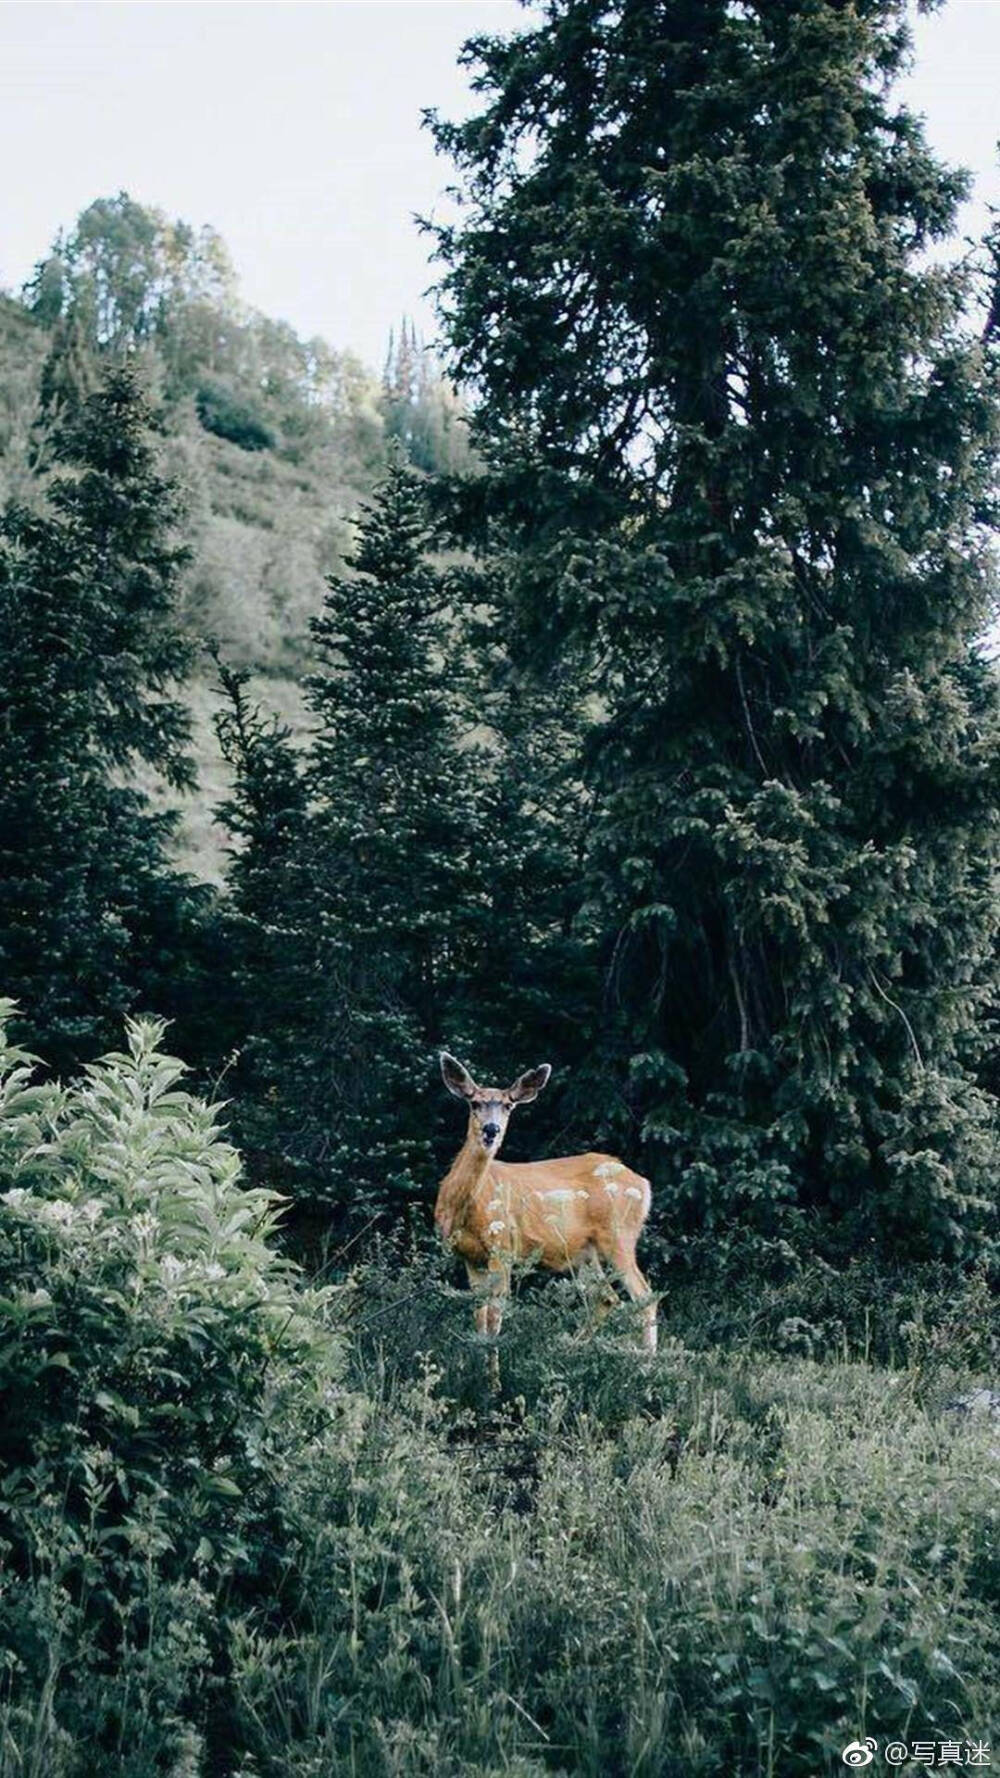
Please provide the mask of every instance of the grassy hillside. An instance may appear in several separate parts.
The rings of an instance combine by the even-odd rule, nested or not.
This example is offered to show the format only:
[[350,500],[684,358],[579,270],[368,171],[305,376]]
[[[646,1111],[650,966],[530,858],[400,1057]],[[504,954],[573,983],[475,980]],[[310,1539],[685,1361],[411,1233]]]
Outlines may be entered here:
[[[274,429],[273,442],[251,449],[206,427],[194,392],[163,400],[165,463],[181,489],[187,512],[184,534],[192,553],[184,578],[183,613],[185,628],[201,647],[195,674],[188,688],[200,789],[181,803],[180,862],[208,880],[220,880],[224,842],[211,813],[228,786],[211,719],[217,705],[210,649],[216,647],[229,663],[251,669],[260,699],[298,730],[305,721],[299,683],[307,648],[309,619],[322,602],[325,576],[341,567],[351,539],[350,518],[384,461],[385,439],[377,381],[350,358],[344,406],[317,417],[312,436],[290,442]],[[34,459],[42,369],[52,345],[52,331],[11,297],[0,296],[0,500],[43,501],[45,480]],[[146,353],[146,369],[154,390],[163,379],[156,356]],[[157,801],[178,802],[148,777],[145,785]]]
[[37,414],[39,380],[48,345],[45,333],[20,304],[0,292],[0,503],[31,498],[34,478],[30,467],[31,429]]
[[232,663],[283,676],[300,667],[310,618],[321,602],[325,575],[341,564],[350,538],[349,519],[369,478],[347,474],[329,451],[318,462],[290,463],[272,449],[251,453],[202,429],[192,409],[174,409],[166,453],[170,469],[185,494],[192,558],[186,577],[185,616],[190,631],[215,643]]
[[351,540],[350,516],[378,477],[391,439],[397,441],[420,469],[453,468],[469,459],[461,403],[405,321],[378,378],[353,355],[250,309],[239,298],[236,274],[223,241],[210,227],[194,228],[120,194],[91,203],[69,232],[60,232],[20,299],[0,294],[0,500],[44,501],[45,470],[38,457],[40,396],[48,388],[51,414],[97,385],[105,361],[126,355],[139,366],[163,416],[165,461],[186,503],[185,540],[192,550],[182,592],[184,628],[201,648],[201,663],[189,688],[200,789],[182,805],[181,862],[207,879],[218,879],[223,861],[211,811],[226,783],[214,733],[211,649],[267,682],[261,700],[298,730],[304,719],[298,683],[306,661],[310,618],[321,604],[325,576],[341,568]]
[[251,691],[297,733],[304,729],[306,718],[300,682],[308,651],[309,619],[321,606],[326,575],[340,568],[351,541],[350,519],[375,473],[327,446],[298,464],[287,461],[275,448],[251,452],[203,430],[191,403],[174,410],[165,456],[187,502],[191,560],[185,575],[184,615],[186,631],[203,643],[202,663],[188,686],[199,787],[195,795],[178,800],[152,781],[146,785],[156,801],[166,800],[181,809],[180,861],[203,879],[221,881],[226,840],[213,815],[230,786],[212,723],[219,701],[210,649],[217,648],[226,662],[252,670]]

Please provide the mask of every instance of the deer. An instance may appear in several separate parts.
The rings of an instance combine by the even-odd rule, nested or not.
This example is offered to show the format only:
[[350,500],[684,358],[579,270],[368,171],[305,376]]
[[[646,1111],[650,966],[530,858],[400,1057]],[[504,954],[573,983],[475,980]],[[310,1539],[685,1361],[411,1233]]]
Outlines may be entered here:
[[[636,1259],[636,1246],[652,1201],[650,1183],[612,1155],[594,1152],[525,1163],[506,1163],[496,1160],[514,1107],[534,1101],[547,1084],[552,1070],[547,1063],[521,1074],[509,1087],[478,1086],[462,1063],[445,1051],[440,1057],[441,1074],[448,1092],[468,1105],[468,1124],[464,1144],[440,1185],[433,1217],[440,1237],[464,1262],[476,1302],[475,1325],[481,1335],[499,1336],[514,1263],[530,1260],[555,1273],[578,1273],[588,1266],[597,1270],[604,1284],[599,1316],[617,1300],[603,1272],[606,1264],[633,1301],[642,1304],[642,1350],[655,1353],[657,1342],[656,1304]],[[495,1347],[490,1371],[498,1378]]]

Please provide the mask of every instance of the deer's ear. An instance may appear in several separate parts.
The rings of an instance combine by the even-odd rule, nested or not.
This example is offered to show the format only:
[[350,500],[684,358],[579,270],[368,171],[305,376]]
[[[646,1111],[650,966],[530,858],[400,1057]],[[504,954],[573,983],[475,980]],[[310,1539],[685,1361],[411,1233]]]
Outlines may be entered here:
[[534,1100],[546,1085],[551,1073],[551,1068],[548,1063],[523,1073],[508,1090],[511,1098],[515,1103],[525,1103]]
[[475,1092],[475,1084],[470,1075],[460,1062],[448,1053],[444,1051],[440,1057],[440,1066],[444,1084],[453,1095],[460,1098],[470,1098]]

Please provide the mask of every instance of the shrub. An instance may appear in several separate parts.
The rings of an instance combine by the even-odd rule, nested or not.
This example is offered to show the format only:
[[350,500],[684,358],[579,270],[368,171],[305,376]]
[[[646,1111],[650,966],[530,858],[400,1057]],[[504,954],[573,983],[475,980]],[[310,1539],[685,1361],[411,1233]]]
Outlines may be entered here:
[[222,383],[213,380],[202,382],[196,393],[195,404],[200,423],[205,430],[227,440],[248,451],[257,451],[275,448],[276,435],[252,401],[238,395]]
[[267,1243],[278,1209],[271,1193],[242,1189],[238,1156],[220,1137],[216,1112],[178,1087],[183,1065],[160,1051],[161,1025],[140,1020],[129,1026],[127,1052],[107,1056],[68,1089],[36,1083],[27,1057],[0,1035],[0,1277],[7,1333],[0,1353],[0,1529],[6,1560],[0,1595],[0,1642],[7,1664],[4,1772],[89,1773],[97,1748],[135,1778],[146,1778],[173,1746],[177,1755],[206,1715],[224,1665],[222,1605],[252,1585],[269,1560],[269,1532],[278,1510],[265,1456],[272,1426],[303,1432],[338,1370],[338,1348],[322,1324],[323,1294],[303,1289],[292,1268]]
[[[392,1350],[364,1361],[365,1409],[301,1453],[288,1477],[304,1610],[281,1643],[247,1620],[233,1672],[260,1778],[333,1778],[342,1771],[386,1778],[471,1778],[525,1769],[593,1778],[612,1770],[649,1778],[727,1772],[809,1778],[841,1768],[841,1750],[858,1736],[973,1740],[987,1735],[1000,1625],[997,1508],[986,1427],[952,1426],[916,1400],[910,1377],[855,1364],[690,1351],[674,1339],[645,1367],[614,1337],[580,1343],[557,1289],[514,1303],[503,1359],[514,1396],[457,1410],[447,1399],[441,1369],[413,1353],[408,1319],[395,1375]],[[424,1339],[448,1297],[427,1295]]]
[[622,1770],[647,1778],[727,1771],[804,1777],[841,1768],[841,1750],[859,1735],[972,1739],[986,1735],[994,1669],[1000,1648],[998,1512],[989,1459],[991,1428],[941,1415],[942,1397],[929,1398],[922,1363],[890,1372],[860,1361],[684,1345],[665,1306],[663,1350],[654,1361],[637,1362],[628,1306],[600,1337],[581,1339],[585,1312],[572,1283],[523,1288],[511,1302],[502,1342],[503,1396],[488,1396],[482,1343],[470,1331],[469,1301],[428,1253],[386,1250],[358,1274],[351,1359],[355,1412],[296,1456],[284,1489],[305,1605],[280,1644],[248,1618],[233,1670],[260,1778],[332,1778],[344,1770],[387,1778],[471,1778],[525,1769],[582,1776]]

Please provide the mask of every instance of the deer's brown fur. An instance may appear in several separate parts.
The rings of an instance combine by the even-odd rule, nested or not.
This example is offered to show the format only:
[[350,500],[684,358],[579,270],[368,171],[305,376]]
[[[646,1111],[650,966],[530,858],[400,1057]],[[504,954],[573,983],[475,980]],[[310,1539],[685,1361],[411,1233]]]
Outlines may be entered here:
[[461,1065],[445,1055],[441,1068],[449,1090],[468,1101],[469,1121],[465,1142],[439,1189],[434,1216],[440,1235],[466,1263],[471,1286],[478,1296],[477,1325],[482,1332],[498,1333],[514,1262],[535,1262],[554,1272],[575,1271],[587,1265],[607,1265],[634,1301],[643,1301],[643,1343],[649,1351],[656,1347],[656,1313],[648,1285],[636,1261],[636,1245],[650,1207],[650,1183],[612,1155],[596,1152],[527,1163],[504,1163],[495,1159],[512,1107],[537,1096],[548,1078],[548,1067],[521,1076],[509,1089],[478,1087]]

